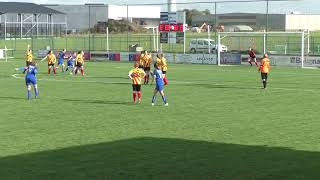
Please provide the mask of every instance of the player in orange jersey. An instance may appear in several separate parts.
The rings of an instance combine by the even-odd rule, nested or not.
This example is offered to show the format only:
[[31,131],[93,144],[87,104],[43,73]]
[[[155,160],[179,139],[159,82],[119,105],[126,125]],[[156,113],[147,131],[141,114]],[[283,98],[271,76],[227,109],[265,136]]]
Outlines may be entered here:
[[265,53],[261,62],[260,69],[259,67],[259,72],[261,72],[261,76],[263,85],[263,89],[266,89],[267,85],[268,73],[269,75],[270,69],[270,61],[267,54]]
[[52,73],[51,72],[51,67],[53,70],[54,74],[56,74],[56,66],[55,64],[57,60],[56,61],[56,57],[52,50],[50,50],[47,55],[47,56],[42,59],[41,62],[45,60],[46,58],[48,62],[48,74]]
[[169,84],[168,83],[167,74],[166,75],[168,68],[166,59],[162,53],[158,54],[157,55],[156,66],[160,67],[162,71],[163,75],[164,86],[165,85]]
[[152,55],[150,54],[146,51],[145,52],[143,60],[144,61],[143,63],[143,67],[146,74],[146,76],[144,78],[144,84],[148,84],[149,83],[150,75],[151,66],[152,60]]
[[144,71],[143,70],[139,68],[139,63],[135,63],[133,69],[129,71],[128,77],[132,80],[133,94],[133,99],[135,104],[136,102],[136,98],[138,95],[138,102],[141,103],[141,86],[142,80],[145,76],[146,75]]

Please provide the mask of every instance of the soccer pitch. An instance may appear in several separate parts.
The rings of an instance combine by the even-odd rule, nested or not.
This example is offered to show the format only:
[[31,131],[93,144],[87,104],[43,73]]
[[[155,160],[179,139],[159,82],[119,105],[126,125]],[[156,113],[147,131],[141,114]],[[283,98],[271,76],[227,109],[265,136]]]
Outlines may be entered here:
[[0,180],[62,180],[143,179],[147,180],[154,179],[168,180],[186,179],[190,180],[203,179],[243,180],[256,179],[284,180],[303,179],[319,179],[320,175],[319,169],[320,151],[319,91],[320,87],[319,70],[309,69],[273,67],[269,79],[268,90],[261,89],[260,75],[255,67],[243,66],[222,67],[207,65],[169,65],[168,75],[169,83],[165,90],[168,99],[169,107],[164,106],[159,95],[155,107],[150,106],[154,85],[144,85],[142,92],[142,104],[134,105],[132,101],[131,83],[127,76],[128,72],[132,67],[132,63],[100,62],[89,62],[85,64],[86,77],[61,74],[60,69],[56,78],[47,75],[46,63],[40,64],[38,79],[40,99],[27,101],[23,75],[14,71],[15,67],[23,65],[24,60],[0,63],[0,138]]

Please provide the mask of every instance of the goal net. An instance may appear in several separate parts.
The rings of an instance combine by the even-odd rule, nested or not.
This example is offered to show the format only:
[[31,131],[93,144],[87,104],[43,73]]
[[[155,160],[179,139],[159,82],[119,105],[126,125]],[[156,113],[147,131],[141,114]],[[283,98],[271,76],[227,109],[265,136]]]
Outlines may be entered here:
[[[285,66],[308,67],[316,67],[320,66],[320,64],[317,64],[316,58],[308,56],[309,52],[309,32],[301,31],[297,31],[293,32],[219,32],[217,37],[218,41],[217,45],[223,46],[227,46],[229,54],[240,54],[241,63],[247,63],[249,57],[248,52],[249,48],[253,48],[256,53],[258,62],[262,59],[264,53],[267,53],[273,66]],[[229,62],[224,59],[224,52],[218,51],[218,65],[228,64]]]

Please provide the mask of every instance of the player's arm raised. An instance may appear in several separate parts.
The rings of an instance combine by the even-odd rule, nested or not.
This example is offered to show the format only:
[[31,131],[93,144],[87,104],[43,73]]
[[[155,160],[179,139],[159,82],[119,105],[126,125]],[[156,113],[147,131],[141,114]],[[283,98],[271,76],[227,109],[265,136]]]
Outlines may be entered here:
[[42,59],[39,61],[42,62],[48,58],[48,55],[47,55]]

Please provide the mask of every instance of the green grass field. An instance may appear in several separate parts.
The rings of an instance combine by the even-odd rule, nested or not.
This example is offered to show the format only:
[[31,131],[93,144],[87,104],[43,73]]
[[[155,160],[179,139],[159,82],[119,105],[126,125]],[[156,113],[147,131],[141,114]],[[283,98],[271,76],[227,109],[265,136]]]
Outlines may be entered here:
[[170,107],[164,107],[159,96],[157,106],[151,107],[152,86],[143,86],[143,99],[141,105],[133,105],[131,97],[131,86],[127,74],[133,64],[129,63],[102,62],[86,63],[86,77],[74,77],[68,74],[58,74],[56,78],[47,75],[45,63],[40,65],[39,84],[41,99],[26,101],[26,91],[22,74],[11,77],[15,74],[14,67],[25,64],[22,60],[7,63],[0,63],[0,176],[1,180],[125,180],[133,179],[142,180],[158,179],[165,180],[221,180],[253,180],[257,179],[284,180],[312,180],[320,178],[319,168],[320,150],[319,91],[320,87],[319,70],[292,68],[273,68],[271,73],[267,90],[260,89],[260,79],[256,69],[245,66],[223,67],[204,65],[169,65],[168,76],[170,83],[165,89]]

